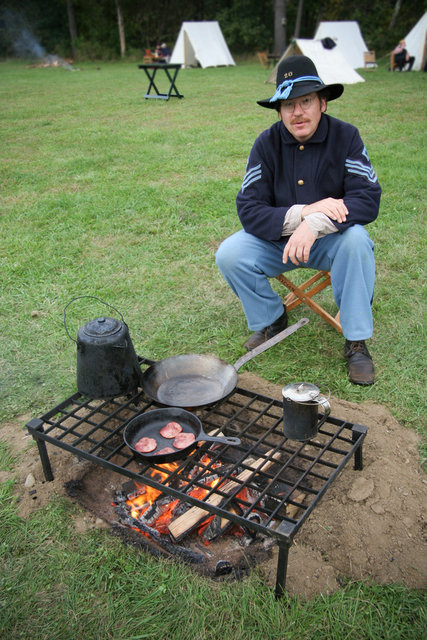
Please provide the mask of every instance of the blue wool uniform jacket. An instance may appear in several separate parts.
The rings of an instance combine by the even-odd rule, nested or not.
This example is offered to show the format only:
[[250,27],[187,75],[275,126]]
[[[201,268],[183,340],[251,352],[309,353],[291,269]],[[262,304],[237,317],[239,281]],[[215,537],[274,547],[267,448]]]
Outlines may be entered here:
[[244,230],[264,240],[276,241],[281,238],[284,219],[289,208],[296,204],[309,204],[328,197],[343,198],[349,212],[346,222],[341,223],[333,222],[340,232],[355,224],[366,225],[377,218],[380,203],[381,189],[358,131],[354,126],[322,113],[317,130],[308,142],[300,143],[290,134],[280,120],[258,136],[251,150],[244,179],[236,200],[238,214]]

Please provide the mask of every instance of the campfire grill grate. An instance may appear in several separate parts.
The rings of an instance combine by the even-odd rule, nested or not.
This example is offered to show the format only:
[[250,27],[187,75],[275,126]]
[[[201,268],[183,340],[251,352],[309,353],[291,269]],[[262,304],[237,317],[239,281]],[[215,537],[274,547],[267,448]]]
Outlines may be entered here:
[[[295,535],[332,483],[353,457],[355,469],[362,469],[362,446],[368,427],[329,416],[319,429],[317,436],[308,442],[302,443],[289,440],[283,434],[283,407],[279,401],[237,386],[229,397],[214,405],[192,411],[201,419],[204,430],[212,435],[238,436],[242,445],[236,446],[203,443],[174,466],[148,464],[136,459],[123,440],[123,430],[128,421],[138,414],[161,407],[140,392],[130,397],[96,401],[77,392],[40,417],[30,420],[26,426],[37,443],[46,480],[54,479],[46,443],[66,450],[73,454],[179,499],[251,530],[275,538],[279,546],[279,554],[276,583],[276,595],[281,595],[285,585],[289,547]],[[220,465],[221,483],[200,499],[188,494],[197,487],[207,488],[203,480],[218,472],[218,461]],[[239,498],[240,509],[233,508],[235,497],[245,487],[255,501]],[[254,459],[263,464],[259,469],[254,468]],[[162,474],[151,475],[153,469],[161,470]],[[222,490],[230,481],[233,489]],[[209,502],[220,494],[221,501]]]

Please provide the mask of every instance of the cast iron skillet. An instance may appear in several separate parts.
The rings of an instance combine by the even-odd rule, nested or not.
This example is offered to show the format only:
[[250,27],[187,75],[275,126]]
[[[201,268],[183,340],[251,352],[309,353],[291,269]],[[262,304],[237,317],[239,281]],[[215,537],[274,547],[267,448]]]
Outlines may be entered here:
[[[172,407],[149,411],[132,418],[124,429],[123,437],[126,444],[136,456],[144,462],[167,463],[184,457],[196,447],[198,443],[202,441],[223,443],[234,446],[241,444],[241,439],[234,437],[217,437],[209,436],[203,431],[202,424],[198,417],[183,408]],[[159,431],[170,421],[178,422],[182,427],[184,432],[194,433],[195,441],[183,449],[177,449],[172,453],[155,455],[156,450],[160,450],[168,446],[172,447],[173,438],[164,438]],[[157,449],[148,453],[140,453],[133,446],[143,437],[150,437],[155,439],[158,444]]]
[[171,357],[155,362],[142,373],[141,386],[145,394],[155,401],[162,405],[173,407],[194,408],[212,404],[227,397],[236,387],[238,379],[238,371],[241,366],[256,356],[282,340],[310,321],[306,318],[302,318],[297,322],[238,359],[234,366],[212,355],[185,354]]

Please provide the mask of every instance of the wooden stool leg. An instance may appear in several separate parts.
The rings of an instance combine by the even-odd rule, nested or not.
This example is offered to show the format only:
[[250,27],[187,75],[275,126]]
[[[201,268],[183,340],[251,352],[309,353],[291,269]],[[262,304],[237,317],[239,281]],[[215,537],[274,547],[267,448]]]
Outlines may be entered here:
[[280,274],[275,278],[282,283],[291,293],[287,295],[284,302],[288,311],[298,306],[299,304],[304,303],[339,332],[342,333],[342,328],[339,319],[339,313],[334,317],[330,314],[318,304],[312,300],[312,296],[325,288],[331,284],[330,273],[326,271],[318,271],[317,273],[302,284],[298,286],[282,274]]

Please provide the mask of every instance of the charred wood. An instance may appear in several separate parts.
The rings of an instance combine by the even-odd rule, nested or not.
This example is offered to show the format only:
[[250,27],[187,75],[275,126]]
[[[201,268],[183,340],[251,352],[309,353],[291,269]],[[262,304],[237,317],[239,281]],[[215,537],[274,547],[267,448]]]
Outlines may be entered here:
[[183,547],[172,542],[167,538],[161,535],[159,532],[140,521],[125,513],[121,507],[117,507],[120,523],[134,529],[136,529],[148,535],[164,550],[171,554],[189,562],[196,563],[204,561],[204,556],[193,551],[193,550]]

